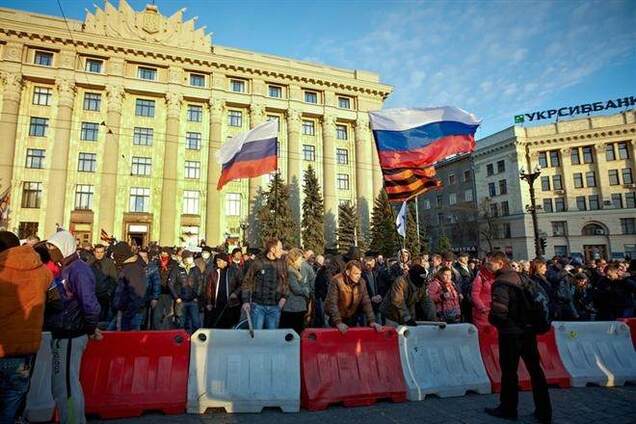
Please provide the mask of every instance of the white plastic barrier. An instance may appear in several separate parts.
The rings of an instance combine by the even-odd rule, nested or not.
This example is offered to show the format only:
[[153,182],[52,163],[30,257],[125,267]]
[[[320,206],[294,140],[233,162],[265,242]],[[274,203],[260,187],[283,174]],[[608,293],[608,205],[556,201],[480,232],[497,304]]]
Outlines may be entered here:
[[590,383],[609,387],[623,385],[628,381],[636,381],[636,352],[632,344],[628,326],[621,322],[611,321],[603,321],[601,322],[553,322],[557,346],[559,354],[566,369],[571,376],[571,382],[573,387],[583,387]]
[[27,395],[25,415],[28,420],[32,422],[47,422],[52,420],[55,407],[55,403],[52,394],[52,387],[51,383],[52,373],[51,334],[45,331],[42,335],[42,341],[37,356],[30,384],[30,389]]
[[466,392],[471,391],[483,394],[491,393],[491,384],[486,372],[480,352],[477,328],[471,324],[453,324],[445,327],[433,326],[399,327],[399,336],[400,354],[404,376],[408,387],[408,399],[413,401],[422,400],[428,395],[434,394],[441,397],[463,396]]
[[266,407],[278,407],[284,412],[298,412],[300,408],[300,337],[292,330],[256,330],[252,339],[248,330],[220,330],[200,329],[191,337],[191,349],[188,388],[187,412],[203,414],[209,408],[223,408],[229,413],[257,413]]

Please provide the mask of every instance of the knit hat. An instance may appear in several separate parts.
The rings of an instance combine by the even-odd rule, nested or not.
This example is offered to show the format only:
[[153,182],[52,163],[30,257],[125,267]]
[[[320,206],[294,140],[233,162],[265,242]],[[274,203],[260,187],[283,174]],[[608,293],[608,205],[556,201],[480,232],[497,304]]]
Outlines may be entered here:
[[220,259],[228,263],[230,262],[229,259],[228,255],[224,253],[218,253],[215,257],[215,261]]
[[130,246],[126,242],[120,241],[114,245],[112,249],[113,258],[117,265],[121,265],[125,261],[134,255],[132,251]]

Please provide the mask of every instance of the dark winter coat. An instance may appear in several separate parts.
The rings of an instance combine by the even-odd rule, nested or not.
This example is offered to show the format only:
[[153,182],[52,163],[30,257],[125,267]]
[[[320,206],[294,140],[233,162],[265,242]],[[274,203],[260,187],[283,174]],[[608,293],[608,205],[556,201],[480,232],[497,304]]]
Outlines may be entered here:
[[410,321],[414,321],[418,319],[417,312],[417,306],[420,305],[420,311],[423,311],[423,315],[422,320],[429,321],[435,321],[436,317],[435,305],[433,303],[427,293],[427,289],[425,285],[418,287],[413,283],[408,275],[398,277],[393,284],[390,291],[383,301],[380,309],[384,317],[403,325]]
[[146,272],[146,265],[142,258],[138,256],[134,256],[124,261],[123,265],[119,274],[118,284],[113,299],[113,307],[118,311],[122,311],[121,327],[122,331],[127,331],[132,330],[132,323],[135,317],[138,313],[143,312],[146,302],[146,295],[148,284],[148,280]]
[[253,261],[246,274],[241,289],[241,295],[243,303],[255,303],[261,305],[273,306],[278,304],[282,298],[286,298],[289,292],[287,277],[287,267],[283,260],[278,259],[270,260],[265,256],[261,256]]
[[[205,272],[195,265],[192,265],[189,270],[183,267],[179,267],[178,275],[183,274],[186,276],[180,287],[176,284],[172,287],[178,297],[184,302],[188,302],[197,301],[202,298],[204,287],[206,283],[205,278]],[[182,279],[178,278],[174,281],[178,282]]]
[[489,322],[497,328],[500,334],[515,335],[520,335],[524,334],[522,316],[523,310],[522,299],[521,277],[514,271],[508,270],[497,272],[495,280],[492,287],[492,298],[491,309],[489,315]]
[[325,311],[335,325],[355,317],[358,312],[363,312],[366,316],[368,324],[375,323],[375,317],[369,296],[366,287],[366,282],[361,278],[357,283],[351,282],[343,272],[334,276],[330,283],[325,304]]

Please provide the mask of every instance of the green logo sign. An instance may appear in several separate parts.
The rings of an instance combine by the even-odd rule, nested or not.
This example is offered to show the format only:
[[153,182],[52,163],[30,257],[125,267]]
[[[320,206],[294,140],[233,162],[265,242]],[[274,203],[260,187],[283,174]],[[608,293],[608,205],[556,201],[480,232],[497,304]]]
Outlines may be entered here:
[[524,116],[523,114],[521,115],[516,115],[514,118],[515,125],[516,124],[524,123]]

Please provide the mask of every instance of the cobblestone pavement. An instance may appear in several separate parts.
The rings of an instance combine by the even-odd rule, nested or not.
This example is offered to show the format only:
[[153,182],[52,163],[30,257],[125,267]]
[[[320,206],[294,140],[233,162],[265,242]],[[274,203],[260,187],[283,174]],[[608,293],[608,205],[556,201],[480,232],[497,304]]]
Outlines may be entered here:
[[[325,411],[317,412],[302,411],[298,414],[284,414],[277,410],[266,410],[260,414],[240,414],[210,413],[203,415],[166,416],[153,414],[134,419],[110,421],[90,421],[94,423],[121,424],[141,423],[154,424],[183,423],[191,424],[200,423],[230,424],[237,423],[268,423],[285,424],[289,423],[318,424],[334,423],[339,424],[373,424],[440,423],[449,424],[459,423],[482,424],[511,422],[488,417],[483,411],[484,407],[497,405],[497,395],[470,395],[463,397],[442,399],[433,397],[421,402],[411,402],[396,404],[382,402],[372,406],[355,408],[331,407]],[[589,423],[632,424],[636,423],[636,386],[626,386],[611,389],[595,387],[551,390],[555,424],[580,424]],[[529,424],[537,422],[532,416],[533,409],[532,396],[528,391],[520,394],[519,423]]]

